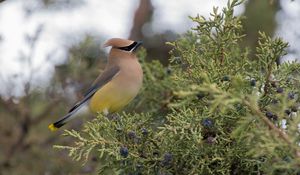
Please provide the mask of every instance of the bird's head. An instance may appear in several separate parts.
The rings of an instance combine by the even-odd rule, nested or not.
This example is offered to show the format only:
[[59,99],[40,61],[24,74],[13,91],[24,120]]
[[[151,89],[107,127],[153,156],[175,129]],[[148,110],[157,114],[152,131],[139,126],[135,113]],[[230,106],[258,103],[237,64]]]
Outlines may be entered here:
[[140,46],[141,46],[142,42],[140,41],[134,41],[125,39],[117,38],[112,38],[105,42],[104,47],[112,46],[112,48],[122,50],[122,51],[133,52]]

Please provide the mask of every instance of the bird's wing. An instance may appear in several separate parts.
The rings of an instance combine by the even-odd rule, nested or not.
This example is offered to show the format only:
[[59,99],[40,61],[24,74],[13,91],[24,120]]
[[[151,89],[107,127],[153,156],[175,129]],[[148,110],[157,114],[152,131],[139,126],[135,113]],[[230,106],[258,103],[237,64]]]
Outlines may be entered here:
[[99,76],[97,78],[92,85],[84,95],[84,98],[80,101],[75,104],[69,111],[69,113],[73,111],[79,107],[87,101],[94,95],[96,91],[102,87],[110,81],[119,73],[120,69],[118,66],[113,66],[115,67],[112,67],[107,70],[106,70]]

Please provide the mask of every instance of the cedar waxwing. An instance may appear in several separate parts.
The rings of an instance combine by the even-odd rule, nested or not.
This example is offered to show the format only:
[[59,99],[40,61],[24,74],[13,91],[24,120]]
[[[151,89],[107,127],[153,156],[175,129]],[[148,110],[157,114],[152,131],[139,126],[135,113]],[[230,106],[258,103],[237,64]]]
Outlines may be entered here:
[[106,115],[110,113],[113,113],[121,109],[131,101],[138,93],[142,85],[143,75],[142,69],[134,52],[143,42],[138,42],[124,39],[116,38],[112,38],[105,43],[104,47],[112,46],[108,57],[108,61],[103,73],[96,79],[92,85],[85,94],[83,99],[76,103],[69,111],[66,115],[56,122],[47,127],[52,131],[54,131],[66,124],[70,120],[78,116],[82,111],[88,107],[93,113],[102,112]]

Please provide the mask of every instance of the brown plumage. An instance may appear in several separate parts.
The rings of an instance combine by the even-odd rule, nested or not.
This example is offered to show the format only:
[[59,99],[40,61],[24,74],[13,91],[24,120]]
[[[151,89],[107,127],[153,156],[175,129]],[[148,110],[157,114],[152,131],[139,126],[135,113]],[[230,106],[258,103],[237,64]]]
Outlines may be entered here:
[[112,113],[118,111],[128,104],[138,93],[142,85],[143,72],[134,51],[142,44],[139,42],[118,38],[114,38],[107,41],[104,45],[105,47],[112,46],[108,58],[108,62],[105,68],[103,73],[98,77],[96,79],[89,90],[87,92],[82,100],[77,103],[74,107],[72,107],[67,115],[58,121],[48,126],[50,130],[55,130],[63,125],[71,119],[76,117],[82,107],[87,106],[93,113],[102,112],[105,114]]

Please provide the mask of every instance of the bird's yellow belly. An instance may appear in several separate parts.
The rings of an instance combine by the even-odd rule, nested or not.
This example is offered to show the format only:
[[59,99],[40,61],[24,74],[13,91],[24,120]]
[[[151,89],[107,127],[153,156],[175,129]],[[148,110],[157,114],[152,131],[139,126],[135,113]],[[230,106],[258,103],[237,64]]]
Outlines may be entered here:
[[96,92],[91,99],[89,104],[90,110],[94,113],[108,111],[106,112],[112,113],[117,111],[121,109],[129,103],[136,95],[136,94],[131,92],[125,88],[123,87],[117,86],[114,82],[110,82]]

